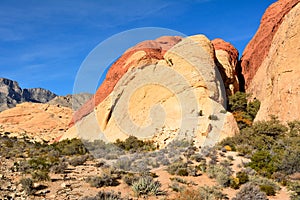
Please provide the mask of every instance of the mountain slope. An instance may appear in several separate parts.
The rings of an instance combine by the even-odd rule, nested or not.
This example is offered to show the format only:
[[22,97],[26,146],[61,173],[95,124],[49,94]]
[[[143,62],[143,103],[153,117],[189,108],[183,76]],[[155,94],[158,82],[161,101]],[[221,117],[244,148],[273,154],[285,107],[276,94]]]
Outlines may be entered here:
[[0,78],[0,111],[1,111],[14,107],[18,104],[24,102],[28,102],[45,103],[56,97],[57,95],[48,90],[40,88],[22,89],[16,81],[14,81],[4,78]]

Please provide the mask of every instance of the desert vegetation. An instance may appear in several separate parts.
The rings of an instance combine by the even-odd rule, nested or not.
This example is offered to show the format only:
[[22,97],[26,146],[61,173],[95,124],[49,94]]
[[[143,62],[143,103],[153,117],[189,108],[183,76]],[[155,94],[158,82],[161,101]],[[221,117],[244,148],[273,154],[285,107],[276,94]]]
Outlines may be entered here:
[[[267,121],[252,122],[259,107],[259,102],[255,100],[249,103],[245,94],[238,93],[229,100],[230,110],[234,112],[240,128],[240,134],[225,139],[215,146],[196,147],[192,141],[184,140],[175,140],[168,144],[165,148],[161,149],[151,141],[142,141],[131,135],[125,141],[118,140],[114,143],[108,143],[98,140],[93,142],[83,141],[78,139],[66,140],[50,144],[34,142],[25,137],[21,138],[8,137],[9,133],[2,133],[0,139],[0,158],[6,162],[10,161],[10,165],[7,169],[10,173],[18,174],[16,180],[9,179],[3,175],[0,179],[3,183],[9,181],[15,181],[21,193],[16,197],[26,196],[45,197],[53,191],[49,189],[59,181],[62,185],[62,189],[57,190],[57,194],[61,199],[63,192],[68,193],[76,182],[95,189],[94,196],[83,195],[81,199],[133,199],[131,198],[197,199],[267,199],[281,192],[283,187],[287,189],[292,200],[298,199],[299,193],[300,139],[300,122],[296,121],[283,124],[274,117]],[[210,185],[201,182],[202,178],[209,180]],[[5,194],[9,196],[9,188]],[[122,194],[125,189],[126,195]],[[71,184],[66,184],[68,180]]]

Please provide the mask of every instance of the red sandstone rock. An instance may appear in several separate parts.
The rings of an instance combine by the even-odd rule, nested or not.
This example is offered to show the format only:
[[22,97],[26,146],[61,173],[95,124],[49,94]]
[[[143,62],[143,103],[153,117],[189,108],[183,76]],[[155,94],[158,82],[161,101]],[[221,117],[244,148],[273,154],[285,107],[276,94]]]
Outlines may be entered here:
[[[81,119],[85,116],[92,112],[95,106],[99,105],[113,90],[115,86],[120,79],[127,71],[131,66],[136,66],[140,63],[145,64],[153,64],[162,59],[165,52],[180,41],[181,41],[181,37],[177,36],[165,36],[152,40],[144,41],[129,49],[111,66],[108,72],[104,81],[98,89],[94,97],[82,106],[75,114],[70,124],[70,126]],[[139,51],[143,51],[146,54],[137,60],[132,60],[128,63],[129,60],[132,55]]]
[[239,53],[237,49],[231,44],[229,42],[225,42],[225,41],[219,38],[218,38],[216,39],[215,39],[211,41],[216,51],[217,50],[223,50],[227,52],[229,54],[230,58],[230,62],[235,62],[235,66],[238,60]]
[[251,82],[255,74],[265,58],[268,53],[274,36],[283,20],[284,16],[298,3],[300,2],[300,0],[280,0],[271,5],[266,11],[263,16],[261,22],[260,26],[258,30],[255,35],[246,47],[243,53],[241,60],[241,64],[245,81],[245,87],[247,88]]
[[232,95],[236,92],[239,91],[239,82],[236,69],[237,67],[239,54],[236,48],[231,44],[221,39],[215,39],[211,41],[213,45],[215,50],[216,57],[218,61],[217,63],[219,71],[220,71],[225,87],[227,95]]

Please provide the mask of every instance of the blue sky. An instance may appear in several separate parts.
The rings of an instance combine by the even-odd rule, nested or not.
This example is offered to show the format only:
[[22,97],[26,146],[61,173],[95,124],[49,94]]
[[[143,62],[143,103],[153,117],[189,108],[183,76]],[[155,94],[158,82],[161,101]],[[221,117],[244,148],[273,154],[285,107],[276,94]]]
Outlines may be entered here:
[[[220,38],[233,44],[241,54],[244,48],[258,28],[260,20],[265,10],[275,0],[247,0],[243,1],[231,0],[105,0],[0,0],[0,76],[18,81],[22,88],[42,87],[61,95],[72,93],[76,74],[87,55],[100,43],[112,36],[121,32],[136,28],[149,27],[158,27],[170,29],[180,32],[186,35],[205,34],[209,39]],[[135,38],[134,42],[138,42],[139,38]],[[121,48],[115,51],[123,52]],[[108,66],[100,66],[104,69]]]

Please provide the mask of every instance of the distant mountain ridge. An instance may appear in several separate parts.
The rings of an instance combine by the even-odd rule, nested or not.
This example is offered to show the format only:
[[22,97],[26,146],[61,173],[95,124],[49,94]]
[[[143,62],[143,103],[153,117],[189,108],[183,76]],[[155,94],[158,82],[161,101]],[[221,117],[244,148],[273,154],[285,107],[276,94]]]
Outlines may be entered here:
[[37,88],[23,89],[19,86],[18,82],[5,78],[0,78],[0,111],[4,111],[5,110],[16,106],[17,104],[25,102],[45,103],[51,100],[57,96],[56,94],[48,90],[41,88]]
[[59,105],[61,106],[70,108],[74,110],[78,110],[82,105],[93,97],[93,95],[89,93],[82,93],[78,94],[69,95],[71,94],[69,94],[65,96],[57,96],[48,102],[47,103],[51,105]]
[[84,103],[93,97],[93,95],[88,93],[73,94],[69,94],[64,96],[59,96],[49,90],[41,88],[35,88],[25,89],[27,88],[22,89],[19,85],[17,81],[15,81],[5,78],[0,78],[0,112],[14,107],[18,104],[26,102],[39,103],[46,103],[52,105],[57,105],[70,108],[74,110],[78,110]]

